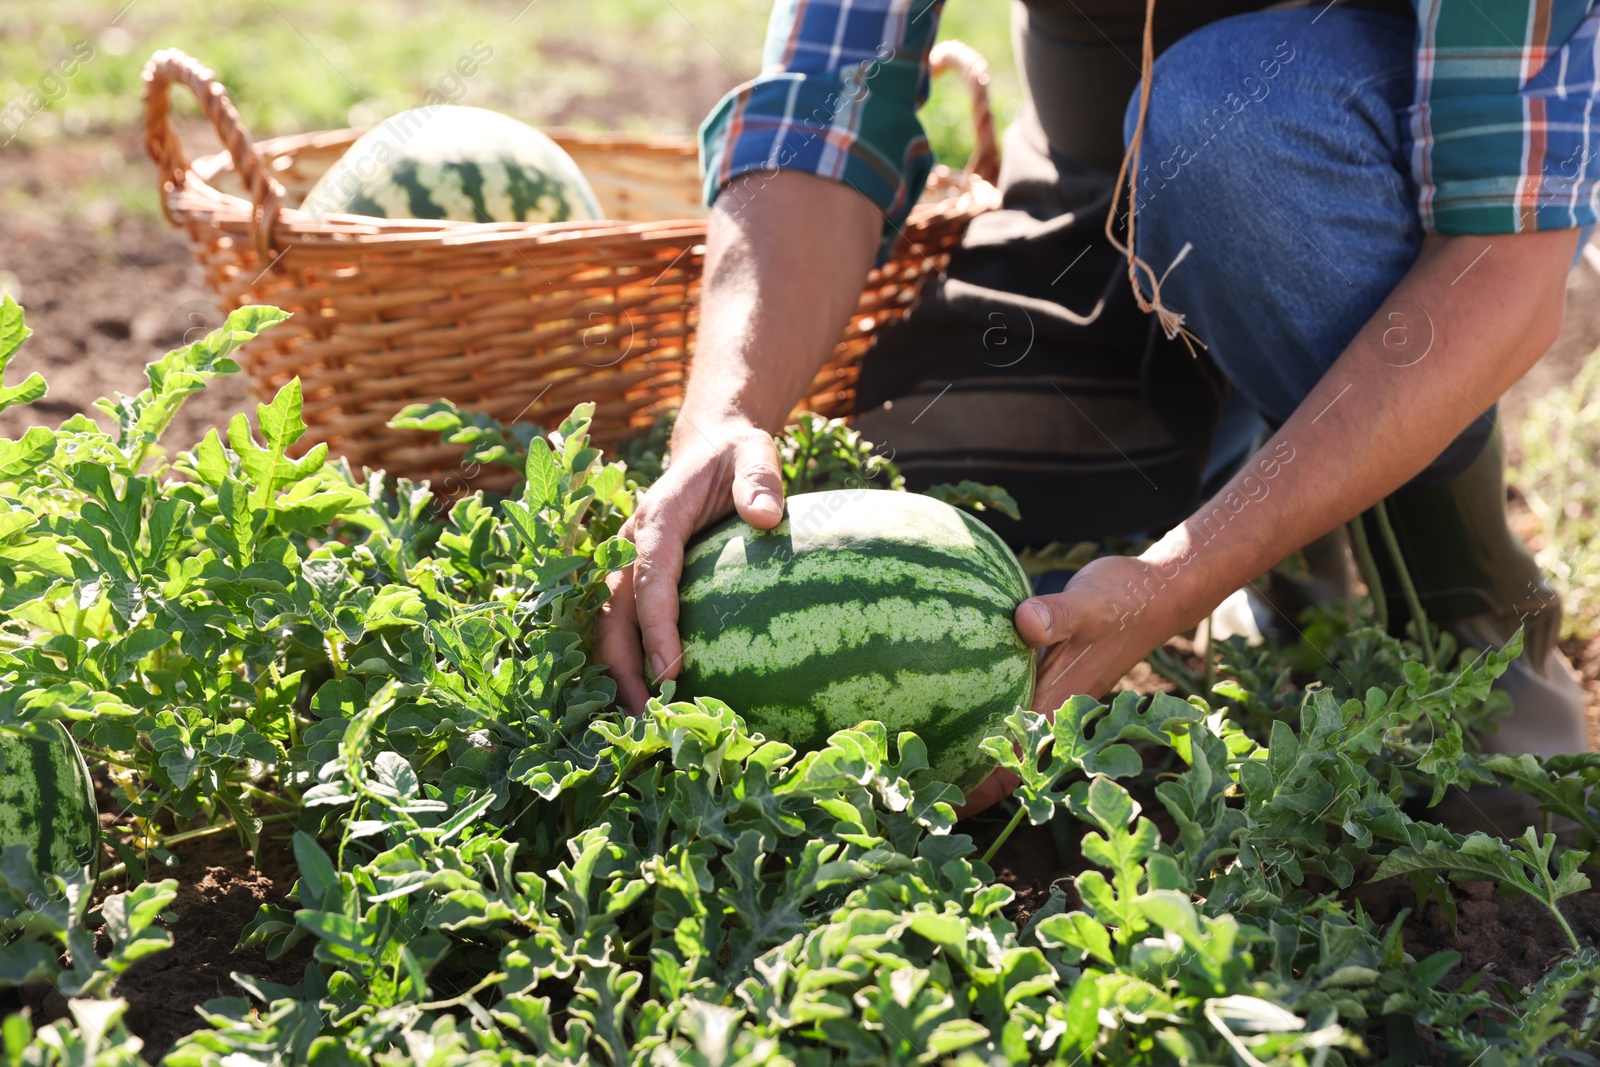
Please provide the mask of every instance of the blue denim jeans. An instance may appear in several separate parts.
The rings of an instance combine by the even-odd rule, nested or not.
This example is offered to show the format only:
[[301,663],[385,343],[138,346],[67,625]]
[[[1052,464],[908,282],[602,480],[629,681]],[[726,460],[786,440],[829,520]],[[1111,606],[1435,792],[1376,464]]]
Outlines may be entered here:
[[[1315,7],[1250,13],[1214,22],[1178,41],[1157,59],[1142,146],[1137,223],[1138,252],[1158,274],[1189,244],[1193,248],[1162,285],[1163,302],[1187,315],[1186,324],[1207,346],[1236,391],[1216,440],[1212,473],[1222,473],[1263,425],[1283,423],[1411,268],[1421,245],[1406,112],[1414,97],[1414,28],[1391,15],[1319,4]],[[1445,481],[1475,459],[1493,426],[1492,407],[1412,484]],[[1401,367],[1430,342],[1427,324],[1396,321],[1394,366]],[[1125,119],[1125,136],[1131,136],[1139,102],[1135,94]]]
[[[1321,5],[1256,12],[1220,20],[1182,38],[1157,58],[1142,147],[1137,220],[1138,252],[1159,275],[1189,243],[1191,249],[1162,285],[1163,302],[1185,314],[1187,327],[1203,341],[1233,387],[1206,476],[1222,478],[1247,454],[1261,430],[1284,423],[1412,267],[1423,239],[1409,157],[1411,146],[1406,114],[1413,96],[1415,54],[1412,25],[1391,15]],[[1411,484],[1438,484],[1463,470],[1477,457],[1494,426],[1492,406]],[[1426,326],[1398,321],[1393,364],[1402,369],[1428,342]],[[1036,579],[1036,593],[1058,592],[1071,573],[1057,572]],[[1139,100],[1136,93],[1125,115],[1125,138],[1132,135]]]

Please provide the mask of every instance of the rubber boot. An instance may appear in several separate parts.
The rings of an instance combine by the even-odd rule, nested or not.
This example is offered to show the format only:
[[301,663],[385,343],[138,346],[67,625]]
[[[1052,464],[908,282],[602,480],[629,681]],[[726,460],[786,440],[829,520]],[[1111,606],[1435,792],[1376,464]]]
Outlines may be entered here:
[[[1504,443],[1497,430],[1468,469],[1441,485],[1399,491],[1387,501],[1387,511],[1407,567],[1430,621],[1455,635],[1462,648],[1501,648],[1521,626],[1525,648],[1496,685],[1510,696],[1513,708],[1484,740],[1486,751],[1544,756],[1589,750],[1582,689],[1557,645],[1562,615],[1560,597],[1508,525],[1505,512]],[[1392,632],[1403,633],[1410,616],[1400,581],[1371,512],[1363,517],[1384,587]]]
[[[1525,648],[1495,685],[1510,697],[1511,709],[1482,740],[1486,752],[1545,756],[1589,750],[1583,690],[1557,645],[1561,621],[1561,599],[1508,524],[1505,510],[1504,443],[1497,429],[1472,464],[1442,485],[1403,488],[1385,502],[1389,519],[1423,609],[1433,624],[1454,634],[1462,648],[1500,648],[1522,627]],[[1476,830],[1514,837],[1539,821],[1533,800],[1514,790],[1485,787],[1453,794],[1427,815],[1461,832]],[[1385,592],[1391,632],[1404,634],[1410,615],[1402,586],[1372,511],[1362,517]]]

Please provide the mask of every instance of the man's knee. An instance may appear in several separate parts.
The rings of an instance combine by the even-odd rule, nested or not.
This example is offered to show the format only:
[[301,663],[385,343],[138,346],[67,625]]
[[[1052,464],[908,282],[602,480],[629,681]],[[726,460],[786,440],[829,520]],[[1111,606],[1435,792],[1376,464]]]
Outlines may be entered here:
[[[1261,208],[1264,195],[1274,204],[1283,199],[1272,191],[1292,176],[1300,193],[1319,199],[1318,183],[1367,172],[1376,184],[1371,195],[1405,201],[1404,150],[1396,110],[1410,100],[1414,48],[1402,20],[1365,11],[1303,8],[1255,12],[1216,21],[1181,39],[1157,58],[1141,142],[1139,206],[1160,214],[1205,212],[1216,226],[1231,227]],[[1140,99],[1136,91],[1125,114],[1125,136],[1131,140],[1138,117]]]
[[[1180,39],[1160,55],[1154,64],[1152,114],[1159,105],[1163,114],[1173,113],[1187,121],[1210,125],[1214,134],[1251,104],[1265,102],[1284,73],[1292,68],[1301,52],[1294,42],[1296,23],[1279,18],[1280,13],[1269,11],[1238,15],[1208,24]],[[1136,89],[1128,102],[1124,127],[1125,139],[1130,139],[1138,115],[1139,93]]]
[[[1139,178],[1144,198],[1160,192],[1206,155],[1236,154],[1241,162],[1263,155],[1253,148],[1278,135],[1268,103],[1288,82],[1287,75],[1303,57],[1294,40],[1296,23],[1282,19],[1276,11],[1234,16],[1208,25],[1180,39],[1156,60],[1153,75],[1153,90],[1144,124]],[[1140,100],[1137,90],[1129,101],[1125,117],[1125,139],[1131,142],[1138,121]],[[1193,190],[1211,200],[1215,189]]]

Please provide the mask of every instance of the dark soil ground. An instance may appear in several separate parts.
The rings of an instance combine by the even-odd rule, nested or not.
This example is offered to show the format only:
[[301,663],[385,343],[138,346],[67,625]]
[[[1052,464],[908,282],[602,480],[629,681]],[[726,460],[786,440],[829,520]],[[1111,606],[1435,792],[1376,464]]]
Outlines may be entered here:
[[[178,1039],[203,1024],[195,1009],[210,999],[247,995],[229,976],[237,971],[263,981],[292,985],[300,983],[310,950],[301,946],[279,960],[269,960],[260,948],[234,951],[240,934],[264,903],[281,903],[296,878],[287,838],[263,836],[259,870],[254,865],[255,858],[234,836],[218,835],[175,848],[180,864],[170,871],[151,875],[178,878],[180,889],[170,908],[177,918],[166,924],[174,939],[173,947],[134,964],[113,986],[112,993],[128,1001],[127,1026],[144,1040],[143,1054],[156,1063]],[[25,989],[23,999],[31,1009],[35,1025],[66,1015],[66,1001],[51,987]]]
[[[33,335],[13,361],[6,380],[13,383],[35,370],[43,374],[51,387],[47,397],[29,407],[0,412],[0,436],[15,436],[33,422],[55,422],[79,411],[94,415],[93,400],[119,392],[133,394],[148,386],[144,365],[220,324],[222,314],[195,267],[183,237],[157,217],[124,211],[79,191],[102,175],[109,159],[124,159],[127,181],[150,177],[131,136],[92,142],[71,142],[43,150],[13,147],[0,154],[0,187],[13,203],[20,192],[29,199],[23,209],[0,211],[0,270],[13,275]],[[250,404],[249,387],[241,376],[223,378],[187,402],[171,431],[173,445],[185,448]]]
[[[154,1063],[181,1037],[202,1025],[195,1008],[214,998],[246,996],[230,975],[239,972],[265,982],[298,985],[310,956],[309,942],[272,961],[260,947],[235,951],[241,932],[265,903],[280,904],[295,882],[296,872],[288,830],[282,823],[263,829],[258,853],[247,850],[233,832],[202,837],[172,847],[177,863],[169,869],[151,867],[150,880],[173,877],[180,886],[168,910],[174,917],[163,923],[174,939],[172,947],[134,964],[115,982],[111,992],[129,1002],[125,1022],[144,1042],[142,1053]],[[0,995],[0,1012],[26,1006],[36,1027],[67,1016],[67,1001],[54,988],[43,984]],[[97,776],[96,787],[103,831],[111,834],[124,819],[123,809],[105,776]],[[101,887],[96,900],[124,889],[126,879],[116,878]],[[102,855],[102,871],[114,861],[109,848]]]
[[[158,218],[82,192],[126,167],[125,182],[152,180],[133,133],[86,138],[41,149],[11,148],[0,156],[0,285],[19,292],[34,334],[6,378],[10,383],[37,369],[51,382],[50,396],[29,408],[0,413],[0,437],[15,435],[32,422],[60,420],[114,391],[133,393],[144,387],[143,365],[220,323],[220,311],[201,282],[183,238]],[[201,1022],[193,1008],[213,997],[243,995],[228,975],[235,970],[292,986],[300,980],[305,957],[269,961],[257,950],[233,952],[239,932],[263,902],[279,902],[293,881],[292,862],[281,839],[264,838],[259,867],[231,836],[199,840],[176,850],[181,864],[169,873],[180,880],[174,948],[136,966],[117,983],[116,993],[130,1001],[129,1023],[153,1060]],[[1407,937],[1419,955],[1449,947],[1465,957],[1452,980],[1482,970],[1520,985],[1536,978],[1564,950],[1559,930],[1536,905],[1495,895],[1488,884],[1455,887],[1460,918],[1452,929],[1435,903],[1408,922]],[[1554,349],[1502,402],[1503,424],[1512,428],[1532,398],[1570,379],[1582,359],[1600,343],[1600,276],[1582,265],[1571,275],[1567,327]],[[1049,829],[1024,826],[994,861],[1000,877],[1018,892],[1012,915],[1022,924],[1047,900],[1050,883],[1064,871]],[[171,445],[185,448],[251,402],[246,382],[224,378],[188,402],[172,432]],[[1600,739],[1600,634],[1565,645],[1590,693],[1591,732]],[[1580,938],[1600,939],[1600,892],[1572,897],[1564,907]],[[1363,900],[1380,920],[1413,903],[1408,886],[1384,884],[1363,891]],[[0,997],[0,1011],[26,1003],[39,1023],[65,1011],[59,996],[35,990],[23,998]],[[1138,689],[1158,688],[1161,680],[1145,669],[1127,680]]]
[[229,975],[238,971],[260,980],[293,986],[301,982],[310,947],[304,944],[277,960],[269,960],[259,947],[234,952],[240,933],[264,903],[280,904],[295,881],[295,868],[287,837],[263,836],[259,858],[243,850],[234,836],[220,836],[194,842],[188,850],[180,849],[179,892],[171,908],[179,918],[168,925],[176,940],[172,949],[137,963],[118,980],[113,992],[129,1001],[128,1026],[145,1039],[145,1052],[154,1062],[178,1039],[201,1025],[194,1007],[212,998],[245,996]]

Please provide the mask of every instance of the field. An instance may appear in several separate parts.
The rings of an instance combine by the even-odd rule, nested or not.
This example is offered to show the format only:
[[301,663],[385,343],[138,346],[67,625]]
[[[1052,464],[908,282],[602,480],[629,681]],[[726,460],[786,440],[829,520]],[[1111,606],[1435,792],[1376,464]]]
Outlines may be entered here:
[[[65,415],[110,389],[136,390],[145,365],[192,332],[220,325],[220,311],[193,273],[183,240],[160,217],[155,179],[140,140],[140,71],[156,48],[180,47],[212,67],[228,88],[248,129],[257,137],[363,124],[422,103],[431,90],[545,125],[690,135],[722,93],[758,70],[768,4],[687,0],[671,5],[632,0],[479,3],[449,10],[421,2],[330,5],[298,0],[232,3],[220,11],[197,0],[133,4],[18,0],[0,7],[0,41],[8,42],[7,63],[0,70],[0,110],[21,103],[24,122],[0,127],[0,282],[28,307],[37,336],[30,357],[52,377],[52,397],[38,411]],[[1009,59],[1008,8],[1001,0],[972,0],[945,20],[942,30],[994,58],[993,100],[1002,122],[1017,108],[1018,90]],[[924,119],[941,159],[959,164],[971,149],[966,88],[946,79],[937,82]],[[187,442],[246,402],[243,384],[226,380],[192,401],[173,433]],[[217,143],[192,101],[179,99],[180,126],[192,157],[215,149]],[[28,94],[53,87],[52,71],[86,41],[94,55],[35,112]],[[450,81],[454,65],[478,41],[488,42],[494,55],[463,85]],[[0,433],[20,428],[23,414],[0,414]]]
[[[717,702],[659,702],[640,720],[618,715],[589,645],[603,581],[632,551],[615,536],[652,464],[646,448],[618,457],[587,448],[582,409],[545,444],[510,445],[503,461],[530,476],[509,498],[436,512],[320,459],[286,460],[301,427],[294,387],[256,404],[226,355],[274,314],[222,315],[160,211],[138,130],[138,72],[156,47],[179,46],[216,68],[256,136],[365,123],[420,101],[477,41],[494,49],[461,98],[544,124],[687,134],[724,90],[757,70],[767,5],[686,0],[376,4],[12,1],[0,8],[0,111],[38,89],[48,100],[0,138],[0,287],[27,311],[0,310],[0,725],[24,734],[46,719],[69,720],[94,769],[104,839],[98,874],[42,883],[15,849],[0,856],[0,1039],[8,1063],[514,1063],[1062,1063],[1579,1063],[1600,1025],[1600,904],[1585,856],[1600,844],[1600,757],[1534,762],[1482,757],[1464,730],[1492,713],[1496,656],[1423,665],[1418,645],[1367,629],[1368,604],[1313,620],[1300,647],[1265,652],[1230,642],[1201,656],[1181,637],[1105,702],[1074,700],[1050,723],[1018,714],[989,745],[1025,779],[1015,801],[958,822],[953,791],[921,778],[921,742],[866,725],[805,758],[759,741]],[[1513,515],[1573,609],[1564,646],[1583,674],[1600,738],[1600,356],[1600,280],[1579,266],[1562,340],[1502,404],[1513,445]],[[1492,780],[1529,790],[1572,832],[1561,841],[1462,839],[1429,822],[1425,805],[1444,785]],[[943,28],[989,55],[1001,121],[1018,107],[1004,3],[956,0]],[[794,479],[893,482],[842,426],[828,426]],[[942,160],[959,163],[970,148],[963,89],[939,85],[925,119]],[[28,404],[4,392],[37,370],[51,391]],[[121,427],[91,404],[118,391],[134,398]],[[191,105],[182,132],[197,152],[213,144]],[[81,41],[93,51],[70,79],[50,81]]]

